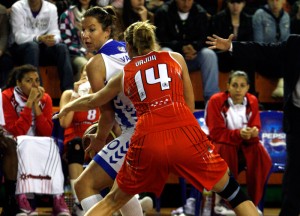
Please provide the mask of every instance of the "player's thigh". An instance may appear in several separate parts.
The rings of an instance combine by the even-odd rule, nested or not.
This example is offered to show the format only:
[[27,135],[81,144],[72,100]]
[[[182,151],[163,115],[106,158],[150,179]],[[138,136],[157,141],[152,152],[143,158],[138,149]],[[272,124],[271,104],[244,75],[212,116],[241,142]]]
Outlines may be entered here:
[[102,167],[98,165],[95,161],[91,161],[89,165],[84,170],[80,176],[78,177],[77,182],[82,185],[85,185],[86,187],[90,187],[99,190],[99,191],[107,187],[109,187],[113,185],[113,180]]

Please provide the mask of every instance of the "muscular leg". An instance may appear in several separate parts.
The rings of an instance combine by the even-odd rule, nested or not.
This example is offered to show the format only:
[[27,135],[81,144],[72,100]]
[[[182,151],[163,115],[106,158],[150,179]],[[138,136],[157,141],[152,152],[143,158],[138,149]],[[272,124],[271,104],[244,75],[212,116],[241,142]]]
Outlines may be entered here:
[[[239,199],[243,200],[240,203],[235,206],[233,206],[234,208],[234,212],[235,212],[237,216],[250,216],[248,215],[258,216],[258,212],[256,208],[253,203],[249,200],[243,199],[245,198],[244,194],[240,194],[242,193],[240,188],[239,187],[235,187],[236,189],[230,191],[230,195],[224,197],[224,193],[228,194],[228,190],[227,186],[233,183],[233,185],[237,185],[239,183],[231,181],[236,181],[232,178],[230,181],[229,175],[230,174],[226,173],[225,174],[217,184],[213,187],[213,191],[217,192],[220,195],[225,199],[227,198],[228,201],[229,197],[231,201],[235,199]],[[235,204],[237,202],[239,202],[235,200]],[[233,203],[229,201],[229,203],[231,203],[232,204]]]
[[75,190],[78,197],[79,201],[81,201],[86,198],[96,194],[99,194],[100,191],[112,185],[113,183],[113,179],[104,171],[102,167],[99,166],[96,162],[92,161],[90,163],[80,176],[79,176],[75,182]]
[[[92,206],[98,202],[102,199],[102,196],[98,193],[102,190],[113,185],[113,180],[96,162],[92,161],[89,165],[84,171],[78,178],[75,183],[75,190],[78,198],[84,210],[86,211]],[[136,216],[143,215],[142,209],[138,200],[135,196],[125,205],[124,205],[129,199],[121,205],[118,209],[122,206],[121,211],[123,216],[130,215],[134,215]]]
[[135,195],[131,195],[124,192],[119,188],[116,182],[115,182],[112,189],[111,190],[107,196],[100,202],[99,202],[90,209],[86,214],[86,216],[104,216],[111,215],[119,209],[133,197]]

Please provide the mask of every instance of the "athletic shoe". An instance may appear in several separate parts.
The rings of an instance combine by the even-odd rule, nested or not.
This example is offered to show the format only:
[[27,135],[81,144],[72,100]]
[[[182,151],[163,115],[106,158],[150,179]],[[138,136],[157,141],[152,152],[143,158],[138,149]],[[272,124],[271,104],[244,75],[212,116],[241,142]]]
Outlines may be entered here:
[[182,214],[183,212],[183,207],[180,207],[175,210],[172,210],[171,214],[172,216],[176,216]]
[[71,216],[70,212],[66,203],[65,204],[64,196],[62,195],[55,195],[53,198],[53,210],[52,215],[55,216]]
[[27,198],[25,194],[20,194],[18,195],[17,196],[17,202],[19,206],[20,212],[21,210],[20,215],[22,212],[28,214],[33,211],[33,210],[30,205],[30,203],[29,203]]
[[38,215],[38,211],[37,213],[36,209],[32,210],[28,215],[29,216],[37,216]]
[[84,216],[85,213],[82,207],[79,203],[74,203],[73,207],[72,208],[72,215],[75,216]]
[[229,208],[230,207],[226,205],[226,204],[222,202],[217,204],[216,204],[214,208],[214,210],[215,214],[225,216],[234,216],[236,215],[233,210]]
[[139,201],[142,208],[143,212],[147,212],[153,209],[153,200],[148,196],[146,196],[141,199]]
[[195,213],[195,200],[196,202],[195,198],[189,198],[186,200],[186,204],[184,206],[184,210],[183,207],[180,207],[175,210],[174,209],[171,213],[171,215],[175,216],[177,215],[179,216],[183,214],[186,215],[194,215]]
[[196,202],[195,198],[188,198],[186,201],[186,203],[184,207],[184,213],[188,215],[195,215],[195,208]]

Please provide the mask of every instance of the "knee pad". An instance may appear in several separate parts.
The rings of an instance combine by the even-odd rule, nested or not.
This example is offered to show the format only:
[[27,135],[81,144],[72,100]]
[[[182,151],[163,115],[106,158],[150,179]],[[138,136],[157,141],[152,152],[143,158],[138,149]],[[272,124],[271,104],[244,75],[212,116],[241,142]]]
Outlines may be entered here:
[[82,139],[80,138],[74,138],[74,139],[70,141],[67,143],[68,147],[67,150],[67,154],[68,164],[76,163],[83,164],[84,162],[84,151],[82,145]]
[[230,176],[228,181],[226,185],[222,191],[218,193],[220,196],[228,201],[233,209],[241,203],[245,201],[250,200],[248,196],[241,190],[240,186],[236,180],[231,176]]

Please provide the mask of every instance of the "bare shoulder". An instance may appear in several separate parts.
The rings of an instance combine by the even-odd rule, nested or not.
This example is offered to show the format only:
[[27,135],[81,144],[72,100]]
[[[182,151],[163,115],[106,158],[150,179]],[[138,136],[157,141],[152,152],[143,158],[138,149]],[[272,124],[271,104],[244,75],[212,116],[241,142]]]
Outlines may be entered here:
[[183,57],[180,53],[172,51],[169,52],[171,56],[177,59],[183,59]]
[[185,61],[183,57],[180,53],[172,51],[171,50],[170,54],[172,57],[180,63],[184,62]]
[[97,54],[95,55],[91,58],[89,60],[86,65],[87,68],[96,66],[100,66],[100,65],[104,64],[104,62],[103,58],[101,54]]
[[105,64],[103,58],[101,54],[97,54],[90,59],[89,60],[86,65],[86,70],[88,75],[90,75],[92,73],[97,73],[98,75],[99,71],[101,72],[105,72]]
[[63,106],[70,101],[73,91],[74,90],[69,89],[71,90],[65,90],[62,94],[60,100],[60,107],[64,107]]

